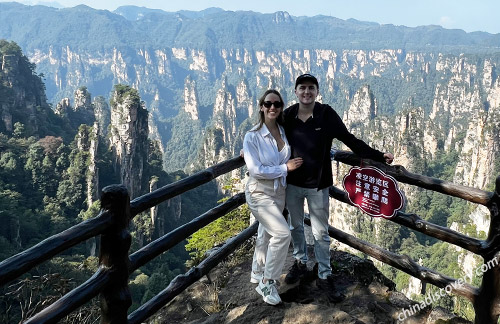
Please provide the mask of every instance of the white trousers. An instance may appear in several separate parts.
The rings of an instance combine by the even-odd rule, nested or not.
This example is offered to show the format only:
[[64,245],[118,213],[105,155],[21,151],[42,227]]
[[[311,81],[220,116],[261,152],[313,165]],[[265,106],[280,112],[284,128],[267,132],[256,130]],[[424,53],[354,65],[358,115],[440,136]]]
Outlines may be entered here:
[[258,233],[255,248],[252,265],[252,271],[257,274],[263,274],[263,277],[267,279],[279,280],[286,259],[291,236],[289,227],[282,213],[285,205],[285,187],[280,185],[275,193],[274,188],[274,180],[269,180],[257,179],[250,177],[245,188],[245,194],[247,203],[255,219],[259,221]]

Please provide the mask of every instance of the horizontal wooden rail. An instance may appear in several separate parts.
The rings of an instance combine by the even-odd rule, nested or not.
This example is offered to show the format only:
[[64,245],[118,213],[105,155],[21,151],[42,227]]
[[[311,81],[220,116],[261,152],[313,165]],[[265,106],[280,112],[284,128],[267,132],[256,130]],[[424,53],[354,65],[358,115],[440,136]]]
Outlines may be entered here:
[[[456,245],[474,253],[481,255],[486,251],[487,246],[486,241],[475,239],[445,227],[440,226],[424,220],[415,214],[409,214],[398,211],[394,217],[386,219],[427,235],[452,244]],[[330,196],[335,199],[351,205],[353,205],[349,200],[346,192],[332,185],[329,189]]]
[[43,324],[56,323],[72,312],[76,309],[97,296],[110,280],[110,279],[113,274],[109,268],[100,267],[94,275],[81,285],[74,289],[52,304],[25,322],[25,324]]
[[[472,286],[464,282],[460,284],[456,279],[443,275],[433,270],[421,266],[406,255],[400,255],[386,250],[380,247],[366,241],[357,238],[333,227],[329,226],[328,231],[330,236],[343,243],[371,256],[384,263],[396,268],[424,281],[432,284],[440,288],[444,288],[449,285],[454,293],[469,299],[472,303],[478,294],[478,288]],[[310,218],[305,218],[304,222],[310,226]]]
[[[376,167],[380,169],[397,180],[401,182],[417,186],[426,189],[456,197],[472,202],[487,206],[493,196],[493,192],[490,192],[457,184],[439,179],[409,172],[403,166],[397,165],[393,166],[363,158],[363,165]],[[344,151],[336,151],[334,155],[335,160],[344,163],[354,166],[360,166],[362,160],[352,152]]]
[[201,228],[207,225],[211,222],[217,219],[235,209],[245,203],[245,197],[244,193],[240,193],[235,195],[223,203],[213,208],[189,222],[179,227],[167,234],[145,246],[131,255],[130,256],[130,273],[131,273],[154,258],[177,244]]
[[[10,281],[25,273],[34,267],[51,258],[61,252],[75,245],[95,236],[99,235],[110,226],[112,225],[111,215],[105,212],[101,212],[97,217],[87,220],[48,238],[30,248],[0,262],[0,286],[4,285]],[[222,162],[194,175],[158,189],[150,193],[137,198],[131,202],[131,214],[134,210],[133,216],[168,199],[172,198],[188,190],[210,181],[216,177],[233,170],[244,165],[244,161],[242,157],[235,157],[235,158]]]
[[158,204],[210,181],[221,175],[243,166],[244,162],[243,158],[238,156],[215,165],[186,178],[180,180],[176,182],[162,187],[142,196],[132,200],[130,209],[132,218],[136,215]]
[[[183,240],[190,235],[206,225],[242,205],[245,201],[244,193],[239,193],[229,199],[225,202],[215,207],[184,225],[156,240],[131,255],[130,274],[136,269]],[[28,320],[26,324],[51,323],[56,323],[76,309],[98,295],[109,281],[112,275],[111,269],[101,267],[95,274],[84,283],[67,294]]]
[[214,252],[197,266],[192,268],[185,274],[179,275],[172,280],[166,289],[165,289],[128,316],[128,324],[139,324],[143,322],[148,318],[154,314],[171,300],[193,283],[199,280],[202,276],[207,274],[224,259],[238,247],[256,233],[258,225],[258,222],[256,222],[236,236],[230,239],[219,249]]
[[32,247],[5,260],[0,263],[0,286],[1,286],[25,273],[34,267],[51,258],[61,252],[81,242],[98,235],[113,224],[112,219],[110,214],[103,212],[98,216],[78,224],[46,239]]

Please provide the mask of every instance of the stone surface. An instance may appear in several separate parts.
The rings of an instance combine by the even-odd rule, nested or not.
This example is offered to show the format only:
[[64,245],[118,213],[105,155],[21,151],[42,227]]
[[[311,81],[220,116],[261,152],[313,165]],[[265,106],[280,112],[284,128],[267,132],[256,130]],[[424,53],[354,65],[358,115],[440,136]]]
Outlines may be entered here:
[[[293,285],[286,285],[283,280],[286,272],[293,262],[290,253],[284,269],[279,290],[283,302],[276,306],[267,305],[255,291],[255,284],[249,283],[251,263],[250,255],[236,266],[220,265],[210,273],[211,282],[206,277],[194,284],[172,301],[155,316],[149,319],[151,323],[174,323],[207,324],[216,323],[247,324],[275,323],[286,324],[392,324],[396,323],[413,324],[438,324],[440,320],[460,324],[470,323],[441,308],[428,307],[398,322],[398,318],[403,308],[408,308],[415,303],[407,298],[401,293],[394,290],[395,285],[380,272],[370,260],[360,258],[346,252],[332,251],[332,263],[336,265],[334,272],[337,288],[346,295],[346,299],[339,303],[330,303],[324,295],[317,289],[314,276]],[[311,269],[315,262],[311,259],[307,265]],[[192,305],[192,309],[187,308],[188,303]]]

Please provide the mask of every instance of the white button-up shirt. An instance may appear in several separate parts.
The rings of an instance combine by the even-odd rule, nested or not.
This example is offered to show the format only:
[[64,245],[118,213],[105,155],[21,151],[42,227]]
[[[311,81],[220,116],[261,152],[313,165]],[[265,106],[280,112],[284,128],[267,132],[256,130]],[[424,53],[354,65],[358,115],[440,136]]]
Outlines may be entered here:
[[258,126],[253,127],[250,131],[246,133],[243,143],[244,159],[249,172],[250,176],[259,179],[274,179],[274,190],[276,191],[279,185],[286,186],[287,167],[286,163],[289,159],[291,155],[291,149],[285,135],[284,128],[278,125],[281,138],[285,144],[281,151],[278,151],[277,142],[269,131],[265,124],[258,130],[256,130]]

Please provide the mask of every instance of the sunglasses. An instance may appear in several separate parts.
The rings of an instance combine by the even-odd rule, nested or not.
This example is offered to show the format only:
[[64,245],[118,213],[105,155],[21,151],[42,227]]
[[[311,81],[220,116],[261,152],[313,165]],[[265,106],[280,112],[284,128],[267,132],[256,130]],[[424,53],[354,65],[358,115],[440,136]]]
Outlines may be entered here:
[[267,108],[271,108],[271,107],[273,104],[275,108],[282,108],[283,106],[283,102],[279,101],[272,102],[270,101],[264,101],[263,104],[264,107]]

